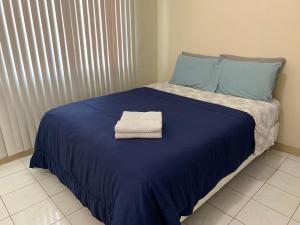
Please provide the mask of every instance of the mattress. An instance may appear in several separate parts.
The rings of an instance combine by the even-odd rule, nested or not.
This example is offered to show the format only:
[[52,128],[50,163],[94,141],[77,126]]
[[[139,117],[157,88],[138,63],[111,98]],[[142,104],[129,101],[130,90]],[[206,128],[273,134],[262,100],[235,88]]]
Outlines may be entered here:
[[[59,107],[46,113],[42,119],[37,135],[35,149],[30,165],[32,167],[47,168],[61,180],[92,213],[96,217],[108,225],[180,225],[180,216],[190,215],[199,199],[203,199],[222,179],[235,171],[253,154],[255,146],[254,134],[255,128],[255,122],[252,116],[246,112],[217,104],[197,100],[150,88],[139,88],[133,90],[87,100]],[[162,111],[163,117],[163,138],[152,140],[143,139],[129,140],[114,140],[114,126],[124,111]]]
[[256,124],[255,131],[255,154],[258,155],[262,154],[265,150],[269,149],[274,143],[278,135],[276,134],[274,139],[274,132],[277,133],[274,127],[277,122],[279,118],[280,110],[280,103],[275,99],[271,102],[267,102],[237,97],[217,93],[205,92],[198,89],[176,85],[168,83],[158,83],[147,86],[148,87],[174,94],[194,99],[208,102],[225,106],[243,111],[251,115],[254,119]]

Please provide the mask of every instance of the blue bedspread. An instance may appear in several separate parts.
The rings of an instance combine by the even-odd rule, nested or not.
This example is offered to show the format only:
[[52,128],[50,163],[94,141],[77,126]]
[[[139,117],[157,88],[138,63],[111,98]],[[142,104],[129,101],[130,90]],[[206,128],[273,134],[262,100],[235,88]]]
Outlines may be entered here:
[[[59,107],[48,112],[44,115],[39,128],[36,141],[35,152],[31,160],[31,167],[47,168],[59,178],[66,186],[70,188],[80,201],[91,210],[92,214],[107,225],[180,225],[180,216],[191,214],[195,204],[209,192],[221,179],[235,170],[254,150],[254,133],[255,123],[252,117],[244,112],[222,106],[199,101],[159,91],[149,88],[140,88],[129,91],[83,101]],[[162,111],[163,117],[163,139],[148,139],[114,140],[114,127],[124,110],[129,111]]]

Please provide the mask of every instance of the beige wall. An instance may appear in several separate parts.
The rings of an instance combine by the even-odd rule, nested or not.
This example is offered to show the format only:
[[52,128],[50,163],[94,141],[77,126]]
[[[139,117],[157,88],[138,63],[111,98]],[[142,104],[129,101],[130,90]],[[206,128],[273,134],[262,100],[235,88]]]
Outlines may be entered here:
[[153,83],[157,81],[157,0],[135,0],[135,13],[136,35],[136,56],[137,60],[136,77],[136,81],[138,86],[142,86],[148,84]]
[[278,85],[275,92],[275,97],[282,102],[281,127],[278,141],[284,144],[300,148],[300,0],[225,0],[158,0],[158,81],[164,81],[169,80],[172,73],[177,55],[183,50],[202,54],[217,55],[221,53],[229,53],[246,56],[267,57],[285,57],[288,63],[278,81]]

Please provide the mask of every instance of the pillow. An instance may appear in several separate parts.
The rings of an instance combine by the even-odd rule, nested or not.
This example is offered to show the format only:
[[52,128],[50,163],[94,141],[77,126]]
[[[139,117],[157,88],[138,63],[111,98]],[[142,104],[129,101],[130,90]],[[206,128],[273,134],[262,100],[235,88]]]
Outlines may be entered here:
[[280,62],[284,65],[286,62],[285,58],[258,58],[248,57],[244,57],[233,55],[225,54],[221,54],[220,57],[223,58],[235,60],[244,61],[256,62],[267,63],[273,63]]
[[176,64],[174,73],[170,83],[179,85],[186,86],[210,92],[215,92],[218,84],[219,76],[219,62],[221,58],[217,57],[198,55],[183,52],[178,58]]
[[272,95],[276,80],[279,72],[285,63],[285,59],[281,58],[250,58],[228,55],[221,55],[223,58],[220,64],[221,70],[220,77],[217,89],[217,93],[236,96],[250,99],[259,100],[269,102],[272,100]]

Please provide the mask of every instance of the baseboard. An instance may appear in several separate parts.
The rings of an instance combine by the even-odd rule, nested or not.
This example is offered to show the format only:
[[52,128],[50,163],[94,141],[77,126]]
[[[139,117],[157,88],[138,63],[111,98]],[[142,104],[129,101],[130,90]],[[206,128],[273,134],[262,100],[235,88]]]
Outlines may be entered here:
[[24,151],[11,156],[6,157],[2,159],[0,159],[0,165],[10,162],[23,157],[33,154],[33,149],[29,149],[31,150]]
[[287,152],[300,157],[300,149],[295,147],[291,146],[276,142],[273,148],[275,148],[277,150],[284,151],[282,152]]

